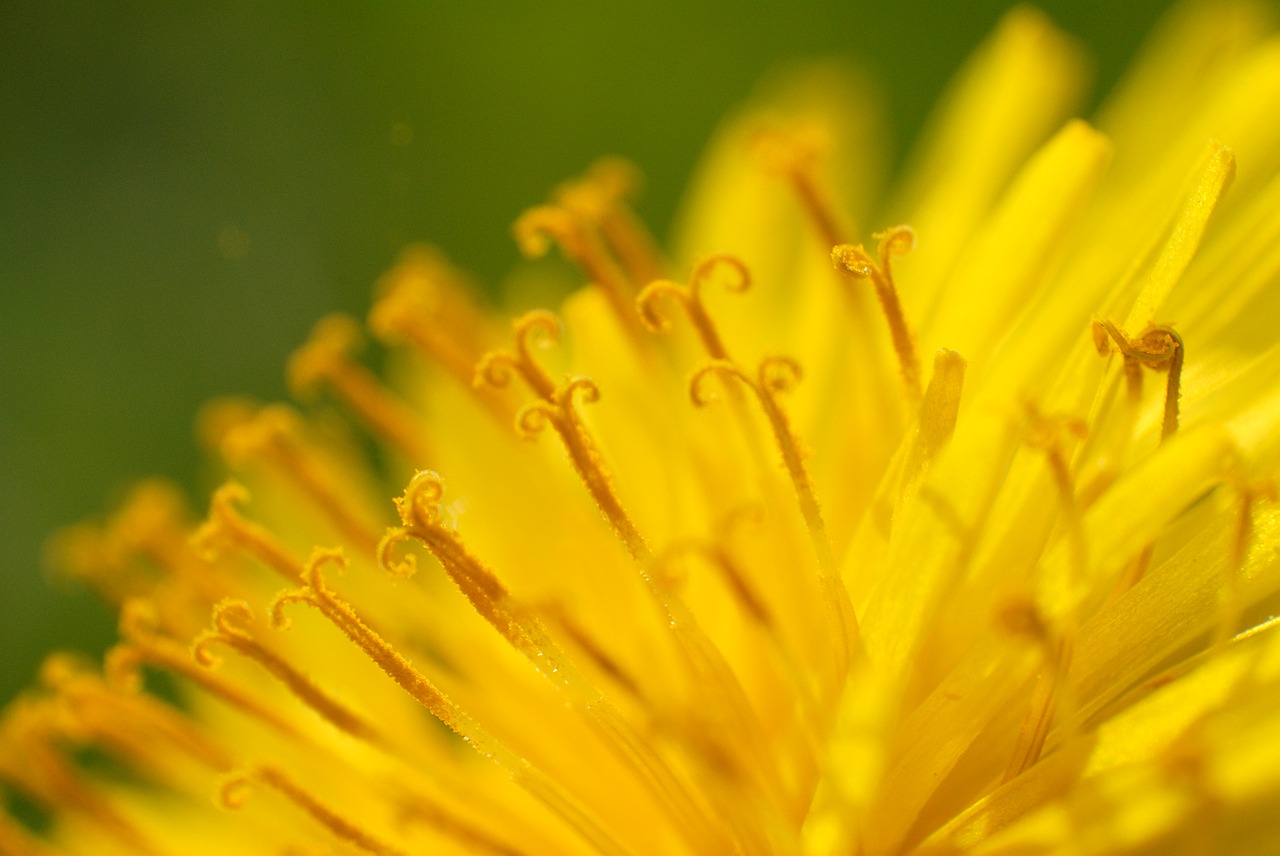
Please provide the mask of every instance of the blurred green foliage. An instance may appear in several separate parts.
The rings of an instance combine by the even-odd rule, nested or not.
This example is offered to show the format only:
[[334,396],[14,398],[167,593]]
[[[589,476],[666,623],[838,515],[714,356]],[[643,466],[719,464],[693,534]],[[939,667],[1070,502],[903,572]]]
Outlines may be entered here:
[[[7,4],[0,18],[0,478],[0,700],[30,680],[41,653],[57,645],[99,650],[112,636],[110,616],[85,593],[58,590],[40,572],[39,545],[52,528],[95,512],[136,477],[163,472],[191,485],[199,468],[189,420],[210,395],[244,391],[266,399],[283,395],[280,365],[317,316],[332,309],[363,312],[370,284],[407,240],[431,240],[492,283],[516,260],[507,229],[517,213],[601,153],[620,153],[640,163],[650,179],[640,210],[662,233],[695,159],[722,114],[744,98],[761,75],[788,58],[840,55],[856,61],[882,84],[897,152],[915,134],[947,77],[994,24],[1006,4],[994,0],[772,3],[543,0],[539,3],[134,1]],[[1056,0],[1042,4],[1059,25],[1080,37],[1096,60],[1097,92],[1112,84],[1165,4],[1161,1]]]

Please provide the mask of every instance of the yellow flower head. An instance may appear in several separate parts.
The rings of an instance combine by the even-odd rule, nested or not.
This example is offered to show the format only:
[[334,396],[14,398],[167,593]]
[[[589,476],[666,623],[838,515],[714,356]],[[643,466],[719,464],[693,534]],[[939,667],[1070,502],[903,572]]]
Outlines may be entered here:
[[145,483],[107,520],[64,531],[52,545],[63,566],[119,607],[121,640],[100,666],[58,654],[0,721],[0,780],[47,816],[42,835],[0,814],[0,852],[8,854],[712,854],[818,856],[916,854],[1275,853],[1280,847],[1280,640],[1270,616],[1280,598],[1280,535],[1273,478],[1280,451],[1280,51],[1246,4],[1190,8],[1174,18],[1093,123],[1068,120],[1080,74],[1077,52],[1036,12],[1015,10],[959,77],[903,184],[886,200],[870,200],[857,176],[867,120],[856,90],[825,68],[795,74],[723,126],[693,184],[674,246],[662,252],[628,205],[638,178],[629,164],[605,159],[517,219],[514,238],[528,255],[563,254],[587,282],[553,312],[512,301],[513,321],[480,306],[465,276],[433,249],[411,249],[379,284],[367,328],[392,351],[386,380],[358,363],[362,325],[346,316],[324,318],[287,365],[290,388],[312,408],[215,401],[200,416],[201,437],[235,477],[214,492],[202,522],[165,483]]

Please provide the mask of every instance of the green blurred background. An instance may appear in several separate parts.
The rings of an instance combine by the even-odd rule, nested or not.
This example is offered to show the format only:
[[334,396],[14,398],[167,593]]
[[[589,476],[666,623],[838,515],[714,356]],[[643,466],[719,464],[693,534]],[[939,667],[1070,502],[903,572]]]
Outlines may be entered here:
[[[363,313],[371,283],[407,241],[430,239],[491,283],[516,262],[507,227],[518,212],[601,153],[620,153],[640,163],[650,180],[639,210],[662,234],[702,145],[723,113],[743,99],[762,74],[788,58],[838,55],[854,59],[883,85],[896,152],[917,132],[946,78],[994,24],[1007,4],[998,2],[695,3],[682,0],[600,3],[553,0],[524,4],[393,2],[81,2],[7,3],[0,13],[0,529],[0,701],[29,681],[42,653],[57,645],[99,650],[112,638],[112,619],[89,595],[52,583],[40,568],[40,543],[51,529],[95,512],[136,478],[160,472],[192,485],[199,466],[190,425],[198,404],[216,393],[247,392],[264,399],[282,396],[281,362],[318,315],[336,308]],[[1040,4],[1061,27],[1079,36],[1096,60],[1095,94],[1113,83],[1166,2],[1055,0]]]

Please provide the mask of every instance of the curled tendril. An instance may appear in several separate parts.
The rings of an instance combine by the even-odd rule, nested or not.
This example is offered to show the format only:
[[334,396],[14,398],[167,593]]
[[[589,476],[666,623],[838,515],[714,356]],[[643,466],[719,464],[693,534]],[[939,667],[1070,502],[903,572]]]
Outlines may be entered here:
[[430,525],[440,518],[440,506],[445,490],[443,480],[436,472],[428,470],[420,470],[412,477],[401,496],[394,500],[401,522],[407,527]]
[[671,280],[662,279],[653,281],[642,290],[636,299],[636,307],[646,327],[654,332],[663,332],[670,329],[670,321],[658,308],[660,298],[669,297],[683,308],[695,325],[709,324],[701,293],[703,286],[714,278],[718,271],[725,269],[731,272],[731,278],[724,279],[724,285],[729,292],[740,293],[749,290],[751,282],[750,275],[745,263],[736,257],[728,254],[717,254],[706,259],[694,267],[687,286]]
[[348,563],[341,549],[325,548],[316,547],[304,565],[302,575],[304,586],[279,592],[268,606],[271,627],[278,630],[287,630],[291,625],[291,620],[284,612],[284,607],[294,603],[303,603],[319,608],[330,598],[330,592],[325,584],[321,568],[326,564],[335,564],[341,574],[347,569]]
[[209,650],[215,644],[226,644],[230,640],[252,641],[248,626],[253,621],[253,613],[246,601],[227,598],[214,605],[212,612],[212,621],[213,627],[202,632],[192,643],[191,652],[197,663],[207,668],[213,668],[220,664],[221,660]]
[[246,504],[250,499],[250,493],[243,485],[234,481],[228,481],[214,491],[211,501],[211,507],[210,514],[211,518],[219,520],[235,520],[239,518],[237,506]]
[[531,310],[513,321],[515,350],[497,349],[487,352],[476,366],[473,382],[477,387],[487,385],[497,388],[503,388],[509,385],[514,375],[519,373],[539,396],[548,397],[554,383],[533,357],[532,350],[534,346],[543,347],[560,342],[561,328],[559,319],[548,310]]
[[203,630],[193,641],[191,647],[191,654],[196,663],[205,668],[216,669],[222,665],[222,658],[212,653],[210,649],[213,644],[223,642],[223,637],[215,631]]
[[1164,410],[1161,432],[1162,441],[1178,430],[1181,375],[1185,353],[1185,345],[1180,335],[1169,325],[1152,325],[1136,338],[1130,339],[1108,319],[1095,319],[1092,326],[1092,336],[1099,353],[1105,356],[1111,353],[1111,342],[1124,357],[1126,372],[1129,376],[1131,393],[1140,388],[1140,366],[1167,374]]
[[485,353],[475,367],[473,379],[473,386],[477,388],[488,386],[495,388],[506,388],[510,383],[513,376],[520,368],[519,358],[514,354],[504,349],[496,349]]
[[873,234],[873,238],[878,241],[877,253],[881,270],[888,271],[893,258],[904,256],[914,249],[916,241],[914,231],[907,225],[897,225]]
[[394,551],[398,545],[414,540],[414,534],[407,528],[397,527],[388,529],[378,545],[377,550],[377,561],[383,569],[393,576],[407,579],[415,575],[417,571],[417,559],[415,555],[407,552],[401,557],[397,558]]
[[529,258],[539,258],[549,251],[552,241],[559,243],[568,255],[577,255],[582,249],[583,237],[581,225],[576,217],[567,209],[558,205],[542,205],[529,209],[519,216],[513,228],[513,232],[522,253]]
[[740,293],[748,291],[751,286],[751,277],[748,269],[742,260],[732,254],[716,254],[705,259],[694,268],[691,274],[689,289],[695,298],[699,297],[701,289],[720,270],[728,270],[732,277],[724,280],[724,286],[729,292]]
[[1095,319],[1092,328],[1094,342],[1100,353],[1105,356],[1111,353],[1109,339],[1123,356],[1155,370],[1171,370],[1184,345],[1181,336],[1169,325],[1153,325],[1136,338],[1130,339],[1112,322],[1106,319]]
[[210,510],[207,520],[195,529],[189,540],[190,545],[204,561],[215,561],[229,544],[229,534],[241,525],[243,521],[237,507],[250,501],[250,493],[243,485],[233,480],[225,483],[215,490],[210,501]]
[[246,601],[227,598],[220,601],[214,605],[212,612],[212,621],[218,632],[231,636],[246,638],[250,635],[246,627],[253,621],[253,614],[249,605]]
[[549,423],[555,424],[561,417],[560,408],[556,405],[550,402],[540,400],[529,403],[518,412],[515,419],[515,426],[517,431],[523,439],[532,439],[539,435]]
[[762,392],[775,393],[783,393],[788,392],[795,388],[803,377],[803,371],[799,363],[790,357],[782,356],[770,356],[763,359],[758,370],[758,379],[759,387]]
[[690,381],[690,396],[694,405],[700,407],[706,406],[712,402],[718,400],[719,396],[707,390],[706,383],[708,377],[717,375],[726,380],[733,379],[738,380],[750,388],[755,388],[755,381],[748,375],[735,363],[729,360],[717,359],[705,364],[695,371]]
[[218,804],[225,808],[233,810],[239,809],[245,805],[256,784],[258,773],[253,769],[236,770],[229,775],[219,784],[215,799]]
[[655,333],[668,331],[671,327],[671,320],[658,310],[659,298],[668,297],[688,310],[689,302],[693,299],[690,290],[683,285],[672,280],[660,279],[647,284],[636,297],[636,308],[646,328]]
[[601,393],[596,383],[590,378],[580,376],[570,378],[554,391],[550,400],[542,400],[529,403],[517,413],[515,423],[516,429],[524,439],[533,439],[549,424],[561,429],[575,419],[575,405],[581,403],[593,403],[599,400]]
[[556,400],[562,403],[564,408],[568,410],[576,403],[594,403],[599,400],[601,394],[598,386],[591,378],[578,376],[570,379],[556,391]]
[[559,319],[550,311],[543,309],[536,309],[525,313],[513,322],[513,329],[517,353],[532,364],[531,347],[536,345],[542,347],[558,343],[561,335],[561,325]]
[[305,565],[303,577],[304,583],[321,595],[328,595],[321,569],[326,565],[334,565],[338,570],[339,575],[345,573],[350,565],[341,548],[331,548],[315,547]]
[[131,693],[138,692],[142,686],[141,669],[146,661],[146,655],[138,646],[128,643],[118,643],[108,650],[104,657],[103,670],[106,681],[112,688]]
[[281,631],[288,630],[292,624],[292,620],[284,611],[285,606],[295,603],[315,604],[315,592],[309,587],[293,589],[283,590],[276,595],[268,606],[269,621],[273,629]]

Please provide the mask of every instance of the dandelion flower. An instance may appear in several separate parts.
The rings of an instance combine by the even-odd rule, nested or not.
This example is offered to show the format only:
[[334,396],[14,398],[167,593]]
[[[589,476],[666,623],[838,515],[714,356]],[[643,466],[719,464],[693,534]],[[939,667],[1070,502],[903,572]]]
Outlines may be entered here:
[[66,654],[49,657],[37,686],[8,706],[0,730],[0,779],[45,819],[41,835],[0,814],[0,852],[19,854],[770,854],[1274,853],[1280,846],[1280,640],[1270,616],[1280,594],[1275,472],[1280,444],[1280,120],[1280,52],[1249,4],[1187,8],[1168,24],[1092,124],[1069,118],[1081,74],[1076,49],[1034,11],[1013,11],[958,78],[903,184],[886,200],[869,199],[860,169],[867,122],[857,88],[827,68],[792,74],[723,126],[692,185],[677,239],[666,255],[628,206],[637,178],[629,164],[605,159],[518,218],[514,235],[525,253],[563,255],[585,283],[553,312],[512,301],[505,313],[481,308],[466,277],[435,250],[413,248],[379,283],[367,330],[393,352],[386,379],[357,361],[363,326],[347,317],[324,318],[288,364],[288,381],[308,409],[220,400],[200,414],[200,434],[228,472],[202,519],[164,482],[143,483],[109,518],[63,531],[50,546],[60,565],[119,607],[121,640],[100,666]]

